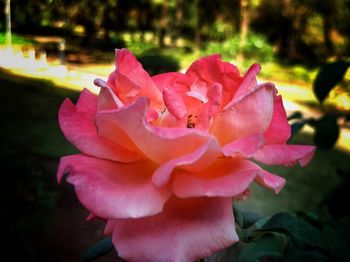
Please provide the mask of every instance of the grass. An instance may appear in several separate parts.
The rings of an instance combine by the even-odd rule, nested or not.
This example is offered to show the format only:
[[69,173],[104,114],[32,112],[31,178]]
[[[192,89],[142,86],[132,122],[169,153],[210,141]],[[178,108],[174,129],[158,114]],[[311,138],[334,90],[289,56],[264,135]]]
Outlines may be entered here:
[[[36,42],[30,39],[17,34],[12,33],[12,44],[15,45],[32,45],[36,44]],[[6,44],[6,33],[2,32],[0,32],[0,45]]]

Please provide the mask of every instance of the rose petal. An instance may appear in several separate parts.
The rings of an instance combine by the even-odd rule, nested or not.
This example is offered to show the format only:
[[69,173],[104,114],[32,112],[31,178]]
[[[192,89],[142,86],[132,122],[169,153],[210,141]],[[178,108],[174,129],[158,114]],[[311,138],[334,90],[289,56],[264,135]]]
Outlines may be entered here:
[[209,86],[207,94],[208,102],[203,105],[200,111],[199,118],[196,125],[196,128],[203,130],[208,130],[210,126],[210,122],[213,117],[214,117],[220,112],[222,100],[222,85],[218,83],[215,83],[210,86]]
[[110,81],[114,78],[115,83],[114,84],[118,95],[124,103],[130,103],[137,99],[137,97],[145,96],[149,98],[151,107],[157,109],[161,112],[164,108],[164,105],[162,97],[162,94],[146,71],[144,70],[142,66],[131,52],[126,49],[116,49],[116,68],[115,75],[110,76]]
[[65,136],[70,142],[76,146],[79,150],[85,154],[101,158],[124,162],[129,162],[137,160],[141,158],[140,155],[112,142],[98,136],[94,120],[94,116],[97,106],[97,98],[86,90],[82,92],[76,107],[68,98],[63,102],[59,110],[59,125]]
[[116,220],[113,226],[114,228],[112,241],[117,249],[119,256],[128,261],[151,261],[155,262],[172,261],[190,262],[209,255],[224,248],[229,246],[238,241],[238,237],[235,231],[231,198],[199,198],[182,200],[175,198],[171,198],[166,204],[162,213],[157,215],[140,219],[132,219]]
[[108,83],[101,79],[95,79],[94,82],[95,85],[101,88],[100,91],[98,98],[98,104],[97,106],[98,110],[102,110],[115,109],[123,106],[124,104],[120,100],[114,93],[111,87]]
[[82,91],[76,104],[77,108],[82,112],[88,113],[88,114],[92,115],[96,113],[96,109],[97,99],[96,95],[92,93],[86,88],[85,87]]
[[214,121],[212,125],[212,132],[219,140],[221,145],[224,145],[237,139],[257,133],[261,133],[265,131],[269,125],[271,121],[273,110],[273,98],[275,89],[272,83],[265,83],[254,88],[250,93],[245,96],[237,98],[232,104],[226,106],[224,110]]
[[291,133],[291,129],[287,119],[286,112],[283,105],[281,96],[276,96],[274,100],[274,106],[272,119],[270,125],[267,130],[266,130],[264,135],[265,137],[265,144],[283,144],[287,142],[287,141],[290,137]]
[[269,189],[274,190],[276,194],[280,192],[280,191],[284,186],[286,182],[286,180],[285,179],[281,177],[270,173],[262,169],[258,172],[258,173],[255,179],[256,182],[265,187]]
[[264,138],[260,133],[256,133],[246,137],[239,139],[227,144],[223,147],[222,148],[223,154],[226,156],[231,156],[236,153],[240,153],[242,155],[246,157],[250,157],[262,146],[264,142]]
[[315,146],[301,145],[266,145],[255,153],[253,157],[257,160],[265,164],[272,165],[282,165],[291,166],[299,162],[301,166],[307,165],[311,160],[314,154],[316,148]]
[[247,160],[230,158],[226,158],[222,159],[219,159],[206,169],[196,173],[192,173],[184,171],[179,171],[174,175],[173,186],[173,190],[176,195],[181,198],[204,196],[210,196],[231,197],[236,196],[244,192],[249,186],[254,179],[257,173],[260,168],[254,164]]
[[175,168],[180,168],[192,172],[197,172],[206,168],[214,162],[216,158],[220,156],[221,152],[220,147],[216,139],[213,138],[194,151],[189,154],[178,157],[171,160],[161,165],[155,172],[152,178],[153,183],[157,186],[163,186],[168,183],[172,173]]
[[232,99],[237,90],[241,83],[243,78],[241,76],[237,67],[230,63],[226,62],[221,62],[220,64],[222,75],[223,73],[222,79],[223,93],[222,106],[224,106],[229,103]]
[[[146,113],[148,109],[147,103],[147,98],[139,98],[136,102],[130,105],[126,106],[119,110],[98,112],[95,120],[99,130],[103,129],[103,125],[110,123],[115,125],[128,135],[132,142],[142,151],[145,156],[159,164],[161,164],[170,160],[187,154],[194,151],[208,140],[211,136],[205,132],[199,130],[186,128],[160,128],[149,125],[145,120]],[[109,139],[113,132],[107,132],[100,135]]]
[[212,55],[210,56],[204,57],[194,62],[187,71],[186,74],[187,75],[194,79],[198,78],[204,81],[208,84],[219,83],[223,86],[222,96],[222,105],[226,105],[231,100],[242,80],[237,67],[230,63],[221,61],[221,55]]
[[222,75],[221,70],[218,63],[221,59],[221,55],[217,54],[213,55],[212,55],[198,59],[197,61],[193,62],[186,72],[186,76],[187,75],[194,78],[198,78],[208,83],[221,83],[222,79]]
[[236,92],[234,96],[235,98],[243,96],[251,91],[257,84],[256,76],[260,71],[261,70],[261,66],[258,64],[253,64],[248,70],[244,76],[242,81]]
[[164,88],[163,93],[164,102],[168,110],[176,119],[180,119],[187,115],[187,109],[181,96],[181,94],[179,94],[175,91],[169,88]]
[[151,77],[153,81],[161,92],[166,88],[174,87],[174,85],[181,84],[185,83],[187,81],[187,77],[183,74],[178,72],[168,72],[170,73],[166,73],[155,75]]
[[151,161],[140,161],[127,164],[98,159],[82,155],[70,155],[62,158],[59,165],[57,177],[59,182],[62,178],[63,174],[69,173],[67,180],[69,183],[73,184],[77,195],[81,203],[98,217],[111,219],[120,218],[134,218],[148,216],[156,214],[162,211],[164,204],[171,194],[164,189],[158,188],[153,185],[151,181],[151,176],[154,172],[155,166]]

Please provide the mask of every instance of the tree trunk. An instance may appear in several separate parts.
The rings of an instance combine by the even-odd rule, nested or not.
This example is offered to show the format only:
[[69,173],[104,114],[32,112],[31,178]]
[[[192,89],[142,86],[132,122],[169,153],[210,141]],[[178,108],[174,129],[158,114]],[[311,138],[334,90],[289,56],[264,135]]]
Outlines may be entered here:
[[175,24],[173,33],[172,42],[173,46],[176,46],[178,38],[179,38],[181,30],[181,23],[183,16],[183,8],[184,0],[177,0],[176,6],[175,17]]
[[195,31],[194,41],[195,43],[195,51],[198,52],[199,52],[201,45],[201,30],[200,21],[201,13],[200,4],[200,0],[196,0],[195,2],[196,14]]
[[246,45],[248,35],[250,19],[249,9],[250,7],[250,1],[248,0],[240,0],[240,14],[241,18],[240,29],[239,50],[239,51],[237,59],[239,62],[243,62],[244,58],[244,48]]
[[159,47],[165,47],[165,37],[167,29],[168,23],[168,1],[164,1],[162,5],[162,14],[160,20],[159,39],[158,37],[159,43]]

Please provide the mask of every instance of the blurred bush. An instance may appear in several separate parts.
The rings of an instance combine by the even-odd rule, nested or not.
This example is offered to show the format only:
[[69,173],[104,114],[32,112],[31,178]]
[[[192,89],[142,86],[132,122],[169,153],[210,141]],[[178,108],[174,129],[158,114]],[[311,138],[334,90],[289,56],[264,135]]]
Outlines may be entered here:
[[[242,53],[245,58],[249,61],[259,61],[259,63],[263,63],[270,62],[274,60],[274,55],[272,46],[267,42],[266,38],[262,35],[251,32],[248,35],[247,40],[243,48]],[[237,34],[229,39],[225,41],[221,42],[212,42],[208,44],[204,51],[205,54],[221,53],[224,59],[230,60],[235,59],[239,54],[239,46],[240,38],[239,34]]]

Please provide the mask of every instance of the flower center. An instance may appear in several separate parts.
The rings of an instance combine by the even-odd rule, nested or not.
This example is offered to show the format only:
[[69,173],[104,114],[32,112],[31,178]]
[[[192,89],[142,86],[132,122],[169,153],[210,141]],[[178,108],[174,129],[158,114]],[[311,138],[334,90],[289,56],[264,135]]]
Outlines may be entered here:
[[198,117],[197,115],[193,116],[194,115],[190,114],[187,119],[187,128],[195,128],[196,123],[195,121]]

